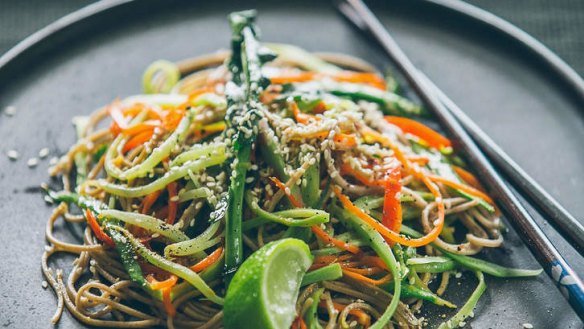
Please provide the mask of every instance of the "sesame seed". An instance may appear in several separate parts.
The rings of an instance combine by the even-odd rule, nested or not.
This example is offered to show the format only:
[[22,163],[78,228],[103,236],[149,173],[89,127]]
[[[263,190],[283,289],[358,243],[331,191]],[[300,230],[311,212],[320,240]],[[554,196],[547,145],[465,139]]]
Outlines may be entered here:
[[15,150],[8,150],[6,154],[10,160],[15,161],[19,158],[19,153]]
[[533,329],[533,325],[530,323],[523,323],[522,326],[525,329]]
[[39,154],[39,158],[43,159],[47,157],[48,156],[50,152],[49,148],[45,147],[46,148],[43,148],[39,151],[38,156]]
[[48,285],[48,282],[44,280],[41,282],[41,285],[43,289],[47,289]]
[[11,117],[15,115],[16,111],[16,107],[14,106],[6,106],[4,110],[4,114],[9,117]]
[[27,165],[29,168],[33,168],[37,166],[39,162],[38,158],[33,157],[33,158],[28,159],[27,164]]

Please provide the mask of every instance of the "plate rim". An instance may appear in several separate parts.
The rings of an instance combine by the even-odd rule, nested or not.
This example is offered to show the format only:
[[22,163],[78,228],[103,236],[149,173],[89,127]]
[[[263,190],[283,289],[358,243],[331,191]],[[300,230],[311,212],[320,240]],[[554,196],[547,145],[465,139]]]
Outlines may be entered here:
[[[563,83],[569,87],[571,92],[577,96],[580,102],[584,102],[584,80],[572,67],[553,51],[528,33],[510,22],[488,11],[466,2],[455,0],[420,0],[416,2],[446,10],[452,14],[459,15],[475,22],[495,33],[499,34],[508,38],[539,60],[559,78]],[[125,5],[146,3],[146,0],[103,0],[88,5],[70,13],[58,19],[33,33],[12,47],[6,52],[0,56],[0,76],[9,71],[16,62],[38,48],[40,44],[68,31],[90,18],[116,10]]]

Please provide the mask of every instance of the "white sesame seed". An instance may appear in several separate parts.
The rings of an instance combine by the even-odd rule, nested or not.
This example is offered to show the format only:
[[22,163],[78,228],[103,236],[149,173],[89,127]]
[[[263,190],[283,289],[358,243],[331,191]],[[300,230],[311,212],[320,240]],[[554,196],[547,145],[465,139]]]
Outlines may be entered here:
[[19,153],[15,150],[8,150],[6,154],[10,160],[14,161],[18,159],[19,157]]
[[11,117],[15,115],[16,111],[16,107],[14,106],[7,106],[4,110],[4,114],[9,117]]
[[43,159],[47,157],[48,156],[50,152],[49,148],[45,147],[46,148],[43,148],[39,151],[38,156],[39,154],[39,158]]
[[178,202],[179,201],[179,197],[176,195],[172,197],[171,196],[170,201],[174,202]]
[[41,282],[41,285],[43,289],[47,289],[48,285],[48,282],[44,280]]
[[33,158],[28,159],[27,164],[28,167],[33,168],[37,166],[39,162],[38,158],[33,157]]
[[533,325],[530,323],[523,323],[522,326],[525,329],[533,329]]

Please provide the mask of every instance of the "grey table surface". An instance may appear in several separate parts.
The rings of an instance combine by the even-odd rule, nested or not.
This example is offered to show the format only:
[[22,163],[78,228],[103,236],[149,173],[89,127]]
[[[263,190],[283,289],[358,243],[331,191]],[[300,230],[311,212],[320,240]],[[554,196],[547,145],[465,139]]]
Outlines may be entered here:
[[[521,28],[541,41],[555,52],[576,70],[579,74],[584,75],[584,45],[584,1],[580,0],[479,0],[467,0],[465,1],[487,10],[507,20]],[[60,17],[94,2],[94,0],[0,0],[0,54],[5,52],[25,37],[52,22]]]

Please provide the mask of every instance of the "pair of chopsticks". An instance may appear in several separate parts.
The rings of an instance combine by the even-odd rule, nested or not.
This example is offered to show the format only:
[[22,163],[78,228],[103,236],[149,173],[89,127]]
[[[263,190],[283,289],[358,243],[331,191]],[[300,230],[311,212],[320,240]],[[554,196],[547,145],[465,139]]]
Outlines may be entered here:
[[584,319],[584,284],[572,268],[565,260],[503,180],[497,173],[486,156],[503,171],[507,178],[537,210],[541,212],[579,253],[584,256],[584,227],[526,173],[505,153],[450,99],[422,73],[418,71],[390,34],[365,4],[360,0],[343,0],[338,3],[338,8],[343,15],[361,31],[374,38],[400,70],[428,108],[438,119],[454,143],[457,149],[462,151],[469,163],[478,173],[503,210],[509,215],[511,223],[544,270],[552,279],[581,319]]

